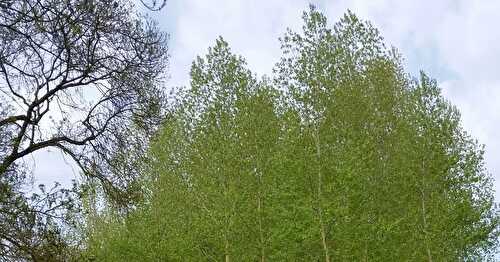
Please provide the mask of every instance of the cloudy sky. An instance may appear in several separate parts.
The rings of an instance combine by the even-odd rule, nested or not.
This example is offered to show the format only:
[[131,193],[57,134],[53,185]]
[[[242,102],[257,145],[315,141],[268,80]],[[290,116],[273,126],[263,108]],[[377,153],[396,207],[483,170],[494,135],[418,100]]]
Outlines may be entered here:
[[[169,46],[171,55],[169,72],[170,76],[167,87],[188,85],[188,74],[191,61],[198,55],[203,55],[219,35],[225,38],[235,52],[244,56],[252,70],[260,75],[269,74],[280,55],[278,38],[285,32],[286,28],[299,29],[301,25],[301,15],[311,2],[328,17],[330,24],[335,23],[348,8],[363,19],[370,20],[381,32],[387,44],[397,47],[405,59],[405,64],[408,71],[415,75],[422,69],[438,80],[445,96],[461,110],[464,129],[486,146],[486,160],[488,169],[496,179],[495,183],[497,200],[500,201],[500,49],[500,34],[498,18],[500,11],[500,1],[448,0],[433,1],[429,0],[409,1],[393,0],[358,0],[350,1],[340,0],[310,1],[288,0],[209,0],[168,0],[167,5],[163,10],[152,15],[160,24],[161,28],[170,34]],[[63,160],[59,152],[36,154],[37,182],[49,183],[54,180],[67,181],[77,176],[69,165],[61,164]]]

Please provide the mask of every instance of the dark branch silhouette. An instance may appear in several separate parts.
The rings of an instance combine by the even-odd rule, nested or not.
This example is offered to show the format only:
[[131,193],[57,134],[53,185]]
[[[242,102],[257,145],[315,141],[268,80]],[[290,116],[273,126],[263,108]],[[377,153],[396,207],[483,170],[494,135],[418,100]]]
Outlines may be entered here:
[[[127,149],[124,142],[132,137],[131,126],[140,126],[143,133],[150,134],[155,127],[151,124],[159,121],[164,96],[160,86],[167,60],[166,35],[159,30],[155,23],[137,12],[132,2],[124,0],[6,0],[0,2],[0,214],[0,251],[0,257],[36,260],[37,254],[33,241],[38,238],[40,248],[50,242],[45,238],[50,234],[55,242],[56,235],[46,222],[43,229],[36,226],[35,221],[53,216],[54,211],[63,207],[55,203],[38,205],[26,198],[19,190],[27,178],[22,159],[38,151],[50,148],[58,150],[73,159],[84,175],[98,179],[108,193],[125,202],[129,201],[120,192],[125,191],[133,176],[133,170],[122,170],[122,174],[117,174],[116,154]],[[159,10],[165,6],[165,1],[140,1],[148,10]],[[12,224],[16,216],[27,220],[16,229]],[[48,194],[54,196],[62,192],[55,191]],[[146,143],[147,139],[140,140],[136,143]],[[8,233],[10,229],[14,229],[15,234]],[[17,213],[8,213],[15,209]]]

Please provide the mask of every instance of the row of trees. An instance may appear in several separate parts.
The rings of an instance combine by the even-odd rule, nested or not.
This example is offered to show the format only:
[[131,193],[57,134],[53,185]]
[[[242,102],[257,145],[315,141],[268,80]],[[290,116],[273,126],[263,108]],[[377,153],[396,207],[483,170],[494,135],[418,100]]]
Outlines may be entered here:
[[[101,261],[331,261],[466,261],[488,260],[497,245],[499,216],[493,201],[491,178],[484,167],[483,149],[461,129],[459,112],[442,97],[435,81],[423,73],[416,80],[404,72],[397,52],[384,46],[381,36],[375,28],[349,12],[330,29],[324,16],[312,7],[304,16],[303,32],[289,31],[282,39],[282,58],[276,65],[273,78],[258,79],[246,66],[244,59],[231,53],[227,43],[220,38],[205,57],[195,59],[191,71],[191,88],[177,92],[177,100],[149,150],[149,160],[143,163],[146,171],[142,182],[144,198],[134,211],[124,216],[109,208],[102,213],[94,212],[87,218],[87,244],[84,257]],[[96,203],[91,196],[86,199],[87,210],[95,210]]]

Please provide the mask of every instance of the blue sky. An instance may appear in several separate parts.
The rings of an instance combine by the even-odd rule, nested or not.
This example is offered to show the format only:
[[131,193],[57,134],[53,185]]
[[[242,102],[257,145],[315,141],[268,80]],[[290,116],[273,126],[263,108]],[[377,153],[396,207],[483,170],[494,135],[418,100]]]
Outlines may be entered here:
[[[363,19],[371,21],[381,32],[387,44],[395,46],[403,56],[407,70],[415,75],[422,69],[436,79],[443,90],[444,96],[457,106],[462,114],[463,125],[466,130],[481,143],[486,144],[486,166],[496,179],[495,185],[497,201],[500,201],[500,134],[500,82],[500,33],[499,26],[500,1],[449,0],[433,1],[354,0],[310,1],[288,0],[247,0],[243,1],[229,0],[168,0],[166,7],[162,10],[151,15],[160,23],[161,28],[169,33],[170,65],[169,70],[170,78],[166,87],[189,85],[188,71],[192,61],[196,55],[203,55],[219,35],[224,37],[232,47],[233,51],[245,57],[251,69],[260,75],[269,74],[280,54],[278,38],[284,33],[287,27],[298,30],[301,25],[301,14],[313,2],[328,18],[332,25],[348,8]],[[37,182],[49,183],[53,181],[67,182],[77,177],[77,172],[64,162],[61,153],[53,152],[35,154]]]

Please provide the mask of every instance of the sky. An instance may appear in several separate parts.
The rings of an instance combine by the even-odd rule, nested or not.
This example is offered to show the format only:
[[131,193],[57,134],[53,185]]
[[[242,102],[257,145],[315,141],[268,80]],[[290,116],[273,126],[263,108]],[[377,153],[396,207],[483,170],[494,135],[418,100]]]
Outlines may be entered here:
[[[165,88],[189,85],[188,74],[191,63],[196,56],[206,54],[208,47],[214,45],[217,37],[222,36],[230,45],[234,52],[243,56],[251,69],[259,75],[270,74],[281,54],[279,40],[287,28],[299,30],[302,24],[301,16],[311,2],[326,15],[330,24],[334,23],[349,9],[362,19],[368,20],[379,29],[387,44],[396,47],[403,56],[406,70],[416,76],[421,69],[437,80],[445,97],[458,108],[462,115],[462,123],[465,130],[485,146],[486,167],[493,176],[497,202],[500,202],[500,133],[500,95],[500,34],[499,26],[500,1],[424,0],[413,1],[393,0],[335,0],[325,1],[273,0],[168,0],[167,5],[161,11],[150,14],[170,36],[169,45],[170,59],[168,72],[170,76]],[[36,173],[36,182],[49,184],[53,181],[61,181],[65,184],[72,179],[78,178],[78,171],[66,163],[61,153],[56,151],[49,153],[45,152],[35,155]]]

